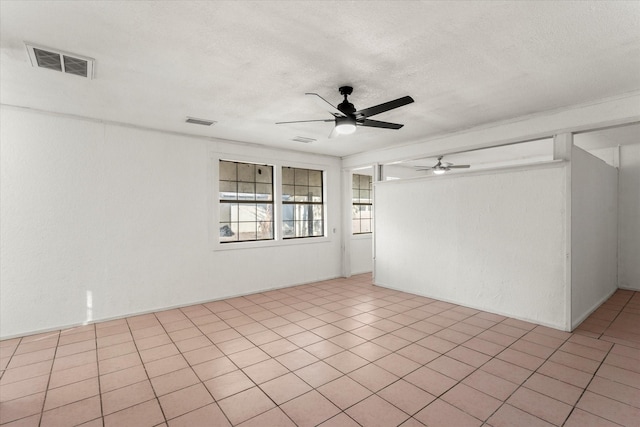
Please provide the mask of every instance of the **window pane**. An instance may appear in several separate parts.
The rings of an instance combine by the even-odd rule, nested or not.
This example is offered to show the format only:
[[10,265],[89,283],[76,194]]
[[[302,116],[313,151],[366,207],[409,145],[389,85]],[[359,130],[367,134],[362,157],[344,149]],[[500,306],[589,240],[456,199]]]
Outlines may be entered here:
[[257,224],[254,222],[239,222],[239,240],[243,241],[250,240],[257,240],[257,231],[256,233]]
[[255,165],[253,164],[242,163],[238,163],[238,181],[251,182],[255,182]]
[[371,176],[365,175],[359,175],[360,181],[360,189],[367,189],[367,190],[371,188]]
[[352,233],[357,234],[361,232],[360,229],[360,220],[358,219],[353,219],[352,222]]
[[257,239],[273,239],[273,206],[270,204],[257,204],[257,215],[258,225],[257,232],[258,234]]
[[306,221],[295,221],[295,236],[298,237],[308,237],[309,235],[309,231],[308,222]]
[[273,168],[271,166],[259,165],[256,168],[256,182],[263,183],[271,183],[273,182],[272,177],[272,172]]
[[352,176],[352,189],[359,189],[360,184],[360,180],[359,179],[360,175],[354,174]]
[[237,181],[236,168],[236,162],[220,161],[219,166],[219,179],[227,181]]
[[305,169],[295,169],[295,184],[296,186],[300,185],[305,186],[309,185],[309,170]]
[[220,222],[238,222],[238,205],[230,203],[220,203]]
[[319,220],[323,218],[323,206],[321,205],[312,205],[312,209],[313,219],[315,220]]
[[294,198],[295,187],[292,185],[284,185],[282,186],[283,194],[283,201],[287,201],[295,199]]
[[294,185],[295,183],[295,177],[294,168],[284,167],[282,169],[282,181],[284,185]]
[[233,241],[237,241],[238,237],[237,223],[220,223],[219,232],[220,237],[220,241],[224,242]]
[[370,205],[360,205],[360,218],[363,219],[368,219],[372,218],[372,206]]
[[238,193],[239,200],[255,200],[255,191],[256,193],[255,183],[243,182],[238,182]]
[[219,185],[220,195],[220,199],[225,200],[237,200],[237,183],[234,181],[220,181]]
[[352,219],[354,219],[355,220],[360,218],[360,207],[358,206],[353,206],[352,209]]
[[310,170],[309,171],[309,178],[308,185],[313,186],[322,187],[322,171]]
[[296,186],[295,189],[295,199],[293,199],[297,202],[305,202],[309,201],[309,187],[305,186]]
[[255,222],[257,217],[256,216],[256,204],[246,204],[244,203],[239,205],[239,221],[250,221]]
[[295,220],[298,220],[297,221],[310,219],[311,214],[312,216],[311,205],[302,204],[298,204],[296,205],[295,206]]
[[371,228],[371,220],[369,219],[362,219],[361,222],[361,232],[364,233],[368,233],[372,231]]
[[295,237],[295,229],[294,222],[295,221],[292,220],[288,221],[284,221],[283,224],[283,233],[284,237]]
[[360,192],[360,202],[363,203],[370,203],[371,201],[370,195],[370,191],[361,189]]
[[311,196],[311,201],[316,202],[322,202],[322,187],[309,187],[309,193]]
[[360,201],[359,193],[359,189],[353,189],[352,191],[352,195],[353,203],[359,203]]
[[285,222],[288,221],[292,221],[295,219],[294,216],[294,208],[295,206],[291,204],[286,204],[284,205],[283,206],[283,219]]
[[265,240],[272,239],[274,238],[273,233],[273,222],[260,222],[262,223],[258,223],[257,238],[259,240]]
[[272,205],[270,204],[257,204],[256,207],[256,215],[257,221],[262,221],[271,222],[273,217],[272,212]]
[[323,221],[314,221],[313,224],[313,228],[312,235],[315,236],[323,236],[324,234],[324,232]]
[[272,189],[272,184],[256,184],[256,199],[258,200],[269,201],[273,200]]

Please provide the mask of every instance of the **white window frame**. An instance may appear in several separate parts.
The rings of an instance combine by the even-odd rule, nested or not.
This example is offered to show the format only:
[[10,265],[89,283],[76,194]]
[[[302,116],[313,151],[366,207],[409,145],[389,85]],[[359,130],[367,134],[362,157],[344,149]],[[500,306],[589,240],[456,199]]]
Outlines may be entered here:
[[[351,208],[356,205],[360,206],[361,205],[367,205],[371,207],[371,213],[372,217],[370,223],[370,231],[366,232],[354,233],[353,226],[353,217],[351,220],[351,233],[353,237],[370,236],[373,232],[373,205],[374,207],[373,198],[373,190],[374,178],[372,175],[355,173],[358,171],[351,172],[351,179],[353,183],[353,176],[357,175],[360,176],[370,176],[371,178],[370,197],[371,203],[366,203],[362,204],[358,203],[354,203],[353,198],[353,184],[351,184],[352,191],[351,192]],[[350,214],[353,215],[353,213]]]
[[[209,164],[210,188],[208,200],[209,211],[209,239],[212,250],[219,251],[295,245],[323,243],[330,242],[332,238],[329,232],[329,204],[327,194],[329,165],[290,161],[286,161],[265,157],[258,157],[227,153],[211,153]],[[219,164],[220,160],[273,166],[274,170],[273,176],[274,220],[274,238],[270,240],[265,240],[234,242],[220,242],[219,235],[220,210],[219,205]],[[323,236],[298,238],[283,238],[282,223],[282,167],[290,167],[308,169],[321,170],[323,179]]]

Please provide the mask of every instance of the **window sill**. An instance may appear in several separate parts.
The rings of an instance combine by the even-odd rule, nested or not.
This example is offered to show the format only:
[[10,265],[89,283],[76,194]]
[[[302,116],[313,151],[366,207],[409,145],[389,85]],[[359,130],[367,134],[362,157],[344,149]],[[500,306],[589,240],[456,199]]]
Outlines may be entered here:
[[352,234],[351,237],[352,240],[368,240],[372,239],[373,233],[360,233],[358,234]]
[[326,236],[321,237],[311,237],[287,239],[255,241],[222,243],[216,242],[214,244],[213,251],[221,251],[245,249],[251,249],[267,247],[279,247],[297,245],[311,244],[326,243],[331,242],[331,238]]

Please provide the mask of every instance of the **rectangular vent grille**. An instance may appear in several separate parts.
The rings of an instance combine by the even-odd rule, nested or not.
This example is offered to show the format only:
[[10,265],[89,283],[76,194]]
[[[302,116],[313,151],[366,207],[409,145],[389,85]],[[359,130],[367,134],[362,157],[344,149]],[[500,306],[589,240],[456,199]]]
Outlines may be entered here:
[[304,143],[310,143],[316,141],[316,139],[299,136],[292,138],[292,141]]
[[194,118],[192,117],[187,117],[186,123],[195,124],[199,125],[210,126],[217,122],[211,120]]
[[65,72],[68,73],[77,75],[87,77],[87,73],[88,69],[87,61],[84,60],[63,55],[64,62],[65,68]]
[[80,55],[72,54],[53,49],[26,44],[32,66],[49,69],[65,73],[79,76],[91,79],[93,76],[94,60]]
[[40,49],[34,48],[35,57],[39,67],[62,71],[62,66],[61,57],[59,54],[46,51]]

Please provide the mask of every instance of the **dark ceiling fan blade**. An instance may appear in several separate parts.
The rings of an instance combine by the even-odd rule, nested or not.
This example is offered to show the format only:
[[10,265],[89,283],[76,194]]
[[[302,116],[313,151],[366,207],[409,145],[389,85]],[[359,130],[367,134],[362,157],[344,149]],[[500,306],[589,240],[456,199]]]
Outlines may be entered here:
[[387,122],[373,120],[367,119],[362,120],[364,121],[357,121],[356,124],[367,127],[372,127],[392,129],[399,129],[403,127],[404,125],[403,124],[399,124]]
[[346,115],[345,114],[341,112],[338,108],[334,106],[321,96],[319,94],[315,93],[305,93],[305,95],[312,95],[313,97],[320,106],[335,116],[343,117]]
[[446,167],[448,168],[470,168],[470,165],[450,165],[448,166]]
[[334,119],[326,119],[322,120],[308,120],[296,121],[278,122],[274,124],[283,124],[298,123],[317,122],[333,122],[336,120]]
[[383,112],[403,106],[415,102],[410,96],[406,96],[401,98],[381,104],[361,110],[356,111],[354,114],[357,118],[374,116]]

